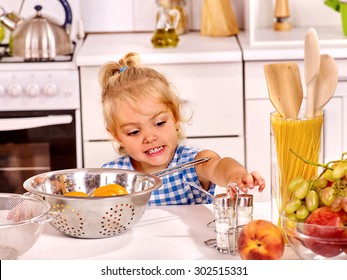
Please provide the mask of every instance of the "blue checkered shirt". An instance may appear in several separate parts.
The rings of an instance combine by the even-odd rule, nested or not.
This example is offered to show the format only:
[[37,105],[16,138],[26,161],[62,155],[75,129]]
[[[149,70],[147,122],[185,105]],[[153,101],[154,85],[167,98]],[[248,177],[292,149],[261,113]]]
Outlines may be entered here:
[[[212,203],[212,197],[193,187],[190,184],[201,186],[194,166],[193,166],[165,176],[161,177],[163,184],[160,188],[152,192],[148,205],[168,205],[197,204]],[[200,150],[196,148],[190,147],[183,145],[179,145],[176,150],[173,158],[168,167],[172,167],[181,164],[192,161]],[[105,164],[101,167],[106,168],[114,168],[119,169],[134,170],[128,155],[125,155],[115,160]],[[211,184],[209,191],[210,195],[214,195],[215,185]]]

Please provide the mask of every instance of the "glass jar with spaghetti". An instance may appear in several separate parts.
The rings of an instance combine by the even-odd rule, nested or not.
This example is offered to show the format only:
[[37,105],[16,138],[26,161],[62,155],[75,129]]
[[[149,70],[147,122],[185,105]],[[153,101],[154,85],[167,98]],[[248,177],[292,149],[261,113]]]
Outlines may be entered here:
[[270,113],[271,139],[271,175],[272,221],[280,227],[281,227],[280,217],[284,206],[293,196],[293,194],[288,187],[290,183],[296,178],[300,177],[308,179],[318,175],[318,167],[305,163],[302,158],[312,162],[319,162],[321,159],[321,154],[323,138],[322,136],[324,116],[323,113],[313,117],[305,117],[305,111],[300,111],[297,119],[289,118],[284,118],[277,112]]

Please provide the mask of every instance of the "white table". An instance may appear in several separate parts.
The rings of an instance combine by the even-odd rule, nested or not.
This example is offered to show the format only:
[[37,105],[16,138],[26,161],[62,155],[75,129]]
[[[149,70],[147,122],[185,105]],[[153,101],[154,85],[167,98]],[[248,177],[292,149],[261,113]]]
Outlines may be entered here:
[[[129,231],[123,234],[109,238],[97,239],[85,239],[73,238],[65,235],[49,224],[46,224],[44,229],[38,240],[30,250],[18,258],[22,260],[28,259],[33,260],[52,259],[63,260],[81,260],[86,259],[105,260],[110,259],[129,260],[133,259],[140,260],[157,260],[161,259],[166,260],[194,260],[205,259],[216,260],[241,259],[238,255],[223,254],[214,249],[205,245],[204,241],[217,237],[213,228],[207,227],[207,225],[213,218],[212,205],[190,205],[188,206],[164,206],[148,207],[139,222]],[[269,203],[257,203],[254,207],[254,219],[262,218],[263,219],[271,220],[271,208]],[[290,248],[286,248],[283,259],[299,259]]]

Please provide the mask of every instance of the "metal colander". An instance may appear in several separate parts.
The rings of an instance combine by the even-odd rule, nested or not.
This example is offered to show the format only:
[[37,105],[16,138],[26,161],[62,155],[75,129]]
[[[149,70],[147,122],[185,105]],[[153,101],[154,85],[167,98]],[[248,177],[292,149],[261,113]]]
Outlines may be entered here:
[[[50,222],[53,226],[65,234],[69,236],[80,238],[103,238],[115,236],[124,233],[135,225],[142,216],[149,200],[152,191],[160,187],[162,183],[158,177],[133,171],[101,168],[87,168],[83,169],[74,169],[57,171],[44,173],[27,179],[24,183],[24,188],[31,193],[38,195],[45,199],[51,205],[52,211],[57,217]],[[72,197],[64,196],[62,190],[70,192],[73,191],[80,191],[90,194],[98,187],[106,185],[112,183],[116,183],[126,188],[129,194],[125,195],[101,197]]]
[[30,249],[36,242],[44,226],[50,211],[50,205],[39,197],[34,196],[14,194],[0,193],[0,259],[15,259]]
[[[23,185],[26,190],[43,198],[51,205],[52,211],[57,217],[52,220],[51,224],[66,235],[78,238],[105,238],[115,236],[123,233],[127,231],[135,225],[143,215],[151,195],[152,191],[158,189],[162,184],[160,177],[173,173],[177,171],[203,162],[209,160],[209,158],[202,158],[193,161],[162,170],[153,174],[148,174],[134,171],[119,169],[96,168],[72,169],[49,172],[37,175],[26,180]],[[116,196],[94,197],[76,197],[64,196],[63,192],[79,191],[90,194],[98,187],[107,185],[114,183],[118,184],[126,188],[129,194]]]

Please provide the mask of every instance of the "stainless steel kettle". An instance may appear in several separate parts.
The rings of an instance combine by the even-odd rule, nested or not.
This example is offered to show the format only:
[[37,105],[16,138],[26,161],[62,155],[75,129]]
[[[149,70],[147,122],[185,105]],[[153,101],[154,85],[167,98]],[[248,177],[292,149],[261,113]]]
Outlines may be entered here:
[[72,53],[72,44],[70,38],[70,33],[72,21],[72,14],[70,6],[66,0],[58,0],[63,5],[65,13],[65,21],[63,25],[59,25],[54,19],[42,15],[42,6],[39,5],[35,6],[36,14],[35,16],[29,19],[22,19],[14,13],[8,14],[4,17],[0,18],[1,22],[11,31],[9,46],[11,55],[22,57],[27,61],[45,61],[54,60],[56,56],[63,55],[68,55]]

